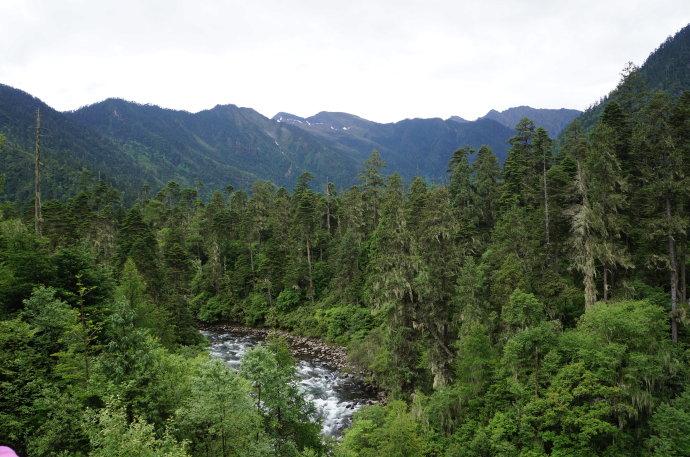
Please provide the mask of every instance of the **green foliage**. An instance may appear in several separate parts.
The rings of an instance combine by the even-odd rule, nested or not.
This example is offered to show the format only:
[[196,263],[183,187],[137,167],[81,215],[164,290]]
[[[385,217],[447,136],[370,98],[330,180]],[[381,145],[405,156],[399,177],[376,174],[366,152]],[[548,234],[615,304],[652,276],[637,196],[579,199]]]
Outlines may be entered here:
[[23,223],[17,220],[2,220],[0,224],[0,304],[2,313],[6,314],[16,311],[24,299],[28,297],[36,284],[42,284],[50,283],[56,275],[55,265],[50,261],[50,253],[45,241],[33,235]]
[[307,449],[322,451],[319,424],[311,419],[315,416],[314,405],[306,401],[297,388],[295,364],[285,342],[281,340],[272,340],[266,345],[259,345],[249,350],[243,359],[240,372],[251,384],[256,401],[256,408],[263,420],[268,434],[275,442],[279,455],[295,456]]
[[384,455],[394,457],[420,457],[426,455],[429,445],[424,427],[419,424],[403,402],[399,401],[394,401],[385,406],[374,406],[366,408],[357,414],[352,427],[336,451],[337,457],[372,457]]
[[219,361],[206,361],[197,366],[197,372],[190,380],[191,391],[175,414],[173,423],[177,433],[190,443],[190,449],[194,455],[223,456],[231,455],[244,456],[257,456],[270,455],[270,444],[262,428],[261,418],[249,395],[251,384],[232,372]]
[[650,421],[650,425],[652,430],[652,435],[647,441],[647,445],[652,455],[656,457],[664,456],[673,457],[678,457],[690,454],[690,390],[686,389],[682,394],[669,403],[665,403],[659,406]]
[[502,308],[501,318],[507,327],[514,330],[523,329],[534,325],[544,320],[545,316],[545,312],[544,305],[532,294],[516,289],[509,298],[508,303]]
[[296,290],[292,289],[285,289],[279,293],[276,299],[276,307],[279,312],[287,313],[295,309],[300,304],[301,300],[301,296]]
[[350,339],[357,340],[363,338],[373,327],[373,318],[369,309],[364,307],[344,306],[340,306],[316,311],[315,318],[320,330],[319,333],[329,340],[339,343],[347,343]]
[[243,308],[244,320],[245,324],[250,325],[256,325],[262,323],[268,311],[268,304],[265,295],[258,293],[252,293],[246,300]]
[[232,304],[228,302],[227,297],[220,295],[216,295],[206,300],[202,300],[197,313],[197,318],[203,322],[214,323],[228,319],[232,314]]
[[92,450],[89,455],[95,457],[104,457],[108,456],[121,457],[188,457],[185,443],[180,444],[167,433],[161,438],[156,437],[154,426],[138,418],[132,422],[128,422],[125,410],[111,403],[95,415],[88,427]]

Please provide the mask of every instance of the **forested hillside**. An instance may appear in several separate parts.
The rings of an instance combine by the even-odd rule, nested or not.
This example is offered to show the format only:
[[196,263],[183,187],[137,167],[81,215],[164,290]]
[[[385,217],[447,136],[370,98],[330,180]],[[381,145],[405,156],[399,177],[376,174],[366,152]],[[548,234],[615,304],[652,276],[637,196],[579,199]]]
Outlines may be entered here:
[[113,143],[95,132],[84,129],[66,119],[64,115],[52,109],[37,99],[27,94],[0,84],[0,130],[6,139],[6,146],[3,152],[0,173],[6,177],[6,186],[5,190],[7,197],[17,201],[25,201],[32,198],[33,157],[37,108],[42,112],[42,128],[44,171],[45,180],[44,184],[45,198],[62,198],[76,193],[80,186],[99,178],[117,183],[121,189],[129,189],[135,192],[148,180],[144,171],[137,168],[135,161],[130,157],[121,153]]

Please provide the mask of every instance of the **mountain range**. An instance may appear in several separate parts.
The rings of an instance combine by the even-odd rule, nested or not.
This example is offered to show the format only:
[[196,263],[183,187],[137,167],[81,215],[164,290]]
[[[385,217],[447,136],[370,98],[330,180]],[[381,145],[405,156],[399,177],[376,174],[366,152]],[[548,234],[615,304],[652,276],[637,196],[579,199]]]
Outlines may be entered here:
[[144,187],[155,191],[171,180],[206,191],[228,186],[247,188],[257,179],[269,180],[280,186],[292,187],[301,173],[309,170],[315,177],[315,186],[321,187],[329,180],[341,188],[355,183],[363,163],[373,150],[379,150],[389,173],[396,172],[407,180],[418,175],[432,182],[444,181],[449,157],[459,147],[489,145],[502,162],[505,157],[514,126],[522,117],[528,117],[555,137],[577,117],[586,126],[593,123],[609,100],[624,100],[626,91],[638,90],[633,80],[643,81],[647,88],[668,90],[675,93],[690,87],[690,25],[670,38],[652,53],[633,78],[621,85],[584,113],[567,109],[537,109],[526,106],[513,107],[503,111],[492,110],[472,122],[455,115],[449,118],[407,119],[392,123],[377,123],[348,113],[322,112],[306,118],[283,112],[269,118],[252,109],[228,104],[195,113],[140,104],[119,99],[109,99],[69,112],[59,112],[26,92],[0,84],[0,133],[6,137],[0,171],[6,178],[4,198],[26,200],[32,197],[34,131],[36,110],[41,110],[44,187],[44,198],[58,198],[72,194],[86,182],[102,179],[123,191],[126,198],[134,198]]
[[26,92],[0,84],[0,130],[8,139],[8,155],[0,170],[7,176],[6,195],[22,199],[31,196],[31,166],[36,108],[41,110],[44,163],[47,199],[72,193],[86,179],[104,179],[132,196],[144,186],[154,190],[172,179],[190,187],[202,182],[206,189],[222,188],[229,184],[246,189],[257,179],[269,180],[278,185],[291,187],[302,172],[311,171],[319,185],[331,180],[340,187],[352,185],[356,180],[362,164],[373,150],[379,150],[390,172],[398,172],[406,179],[421,176],[431,181],[439,181],[444,178],[448,160],[454,150],[463,146],[491,146],[501,160],[505,155],[514,120],[525,115],[533,116],[554,135],[580,112],[573,110],[539,110],[527,107],[512,108],[500,113],[492,110],[484,117],[471,122],[460,118],[408,119],[394,123],[380,124],[347,113],[323,112],[307,118],[280,112],[270,120],[253,109],[224,104],[196,113],[139,104],[119,99],[109,99],[69,112],[58,112]]

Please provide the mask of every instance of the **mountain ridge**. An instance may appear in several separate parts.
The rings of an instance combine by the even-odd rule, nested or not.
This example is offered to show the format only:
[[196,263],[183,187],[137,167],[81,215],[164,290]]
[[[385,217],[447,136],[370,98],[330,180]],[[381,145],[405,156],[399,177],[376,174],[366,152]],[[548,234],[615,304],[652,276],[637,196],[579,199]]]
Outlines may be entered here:
[[546,108],[535,108],[524,105],[513,107],[501,111],[492,109],[480,118],[495,120],[509,127],[514,127],[521,119],[526,117],[531,119],[538,127],[542,127],[546,129],[552,137],[558,136],[562,130],[576,118],[583,113],[578,110],[563,108],[554,109]]
[[226,103],[193,113],[114,97],[70,111],[59,112],[26,92],[3,85],[0,89],[0,131],[5,133],[15,149],[11,166],[4,165],[10,180],[6,193],[30,198],[29,157],[32,147],[35,110],[38,106],[51,120],[44,126],[56,132],[43,143],[50,169],[66,169],[67,182],[55,187],[49,180],[45,188],[57,187],[55,192],[47,191],[49,197],[67,194],[75,190],[84,173],[104,179],[133,198],[144,188],[158,189],[172,179],[183,185],[219,189],[229,184],[241,188],[249,188],[256,179],[268,180],[279,186],[291,187],[302,172],[308,171],[316,177],[315,186],[322,186],[328,178],[342,188],[354,184],[363,163],[373,150],[379,150],[387,166],[387,173],[398,172],[406,181],[418,175],[432,182],[443,182],[448,160],[454,150],[460,147],[490,145],[500,160],[504,159],[513,129],[495,120],[482,118],[472,121],[456,118],[417,118],[388,123],[378,123],[350,113],[323,111],[304,118],[282,111],[270,119],[252,108]]

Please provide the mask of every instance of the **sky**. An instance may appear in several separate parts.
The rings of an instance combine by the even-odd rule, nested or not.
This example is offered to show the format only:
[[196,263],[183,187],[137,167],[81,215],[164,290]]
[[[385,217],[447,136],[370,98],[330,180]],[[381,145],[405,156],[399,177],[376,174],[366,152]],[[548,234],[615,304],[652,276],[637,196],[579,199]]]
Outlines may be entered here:
[[690,22],[690,0],[484,0],[474,1],[452,0],[338,0],[149,1],[145,0],[0,0],[0,82],[29,92],[58,110],[71,110],[111,97],[195,112],[228,103],[250,107],[269,117],[282,110],[305,117],[321,111],[344,111],[379,122],[391,122],[406,118],[459,116],[472,120],[490,110],[525,105],[541,108],[586,108],[614,88],[627,61],[642,64],[647,55],[668,37]]

